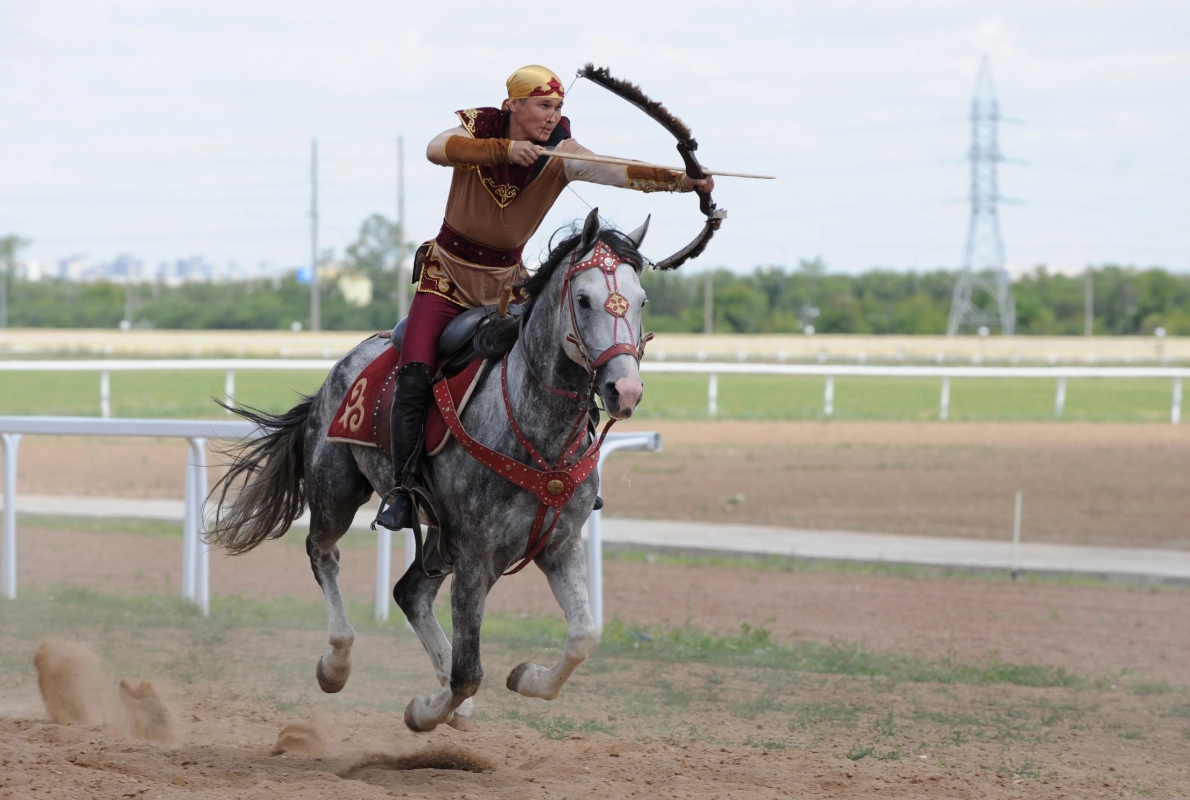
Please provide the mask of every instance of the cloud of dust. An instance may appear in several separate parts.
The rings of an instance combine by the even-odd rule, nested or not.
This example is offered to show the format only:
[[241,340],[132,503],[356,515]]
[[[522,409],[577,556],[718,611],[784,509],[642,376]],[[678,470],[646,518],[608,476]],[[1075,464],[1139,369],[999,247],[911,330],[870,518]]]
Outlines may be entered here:
[[185,734],[176,716],[164,702],[152,682],[142,681],[138,686],[127,680],[120,680],[118,691],[106,674],[98,657],[84,645],[53,639],[46,639],[39,643],[33,658],[40,691],[48,714],[55,723],[66,725],[104,726],[119,734],[130,735],[141,740],[172,747],[180,745],[185,740]]
[[326,726],[324,718],[318,713],[307,720],[292,722],[286,725],[279,735],[272,754],[293,753],[317,758],[331,756],[331,749],[328,744],[325,732]]
[[124,679],[119,682],[120,701],[125,713],[125,720],[128,724],[134,737],[141,740],[170,747],[180,746],[185,738],[176,716],[160,698],[154,685],[148,681],[142,681],[135,688],[130,681]]

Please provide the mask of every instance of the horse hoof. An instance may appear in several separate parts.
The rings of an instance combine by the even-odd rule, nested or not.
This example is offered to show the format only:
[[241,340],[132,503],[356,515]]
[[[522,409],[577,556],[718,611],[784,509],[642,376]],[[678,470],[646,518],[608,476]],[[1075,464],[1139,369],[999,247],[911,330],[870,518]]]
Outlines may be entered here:
[[527,661],[518,665],[511,671],[506,681],[506,688],[512,691],[519,693],[518,685],[521,679],[531,666]]
[[451,727],[462,732],[468,732],[473,730],[475,725],[471,717],[462,715],[456,712],[452,716],[447,724]]
[[347,680],[347,676],[338,681],[331,680],[328,676],[325,671],[323,658],[320,658],[316,667],[316,676],[321,689],[328,694],[340,692],[345,687]]
[[423,726],[418,722],[415,716],[414,711],[415,704],[419,701],[417,697],[408,704],[404,714],[404,721],[408,729],[414,732],[428,732],[437,727],[436,723]]

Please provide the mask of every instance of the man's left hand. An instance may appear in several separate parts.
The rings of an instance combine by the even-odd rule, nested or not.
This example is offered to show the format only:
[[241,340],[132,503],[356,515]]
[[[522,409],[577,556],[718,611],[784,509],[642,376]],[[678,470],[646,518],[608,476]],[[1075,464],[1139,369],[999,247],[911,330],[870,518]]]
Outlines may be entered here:
[[703,193],[709,193],[713,191],[714,187],[714,180],[712,176],[708,176],[702,179],[693,179],[686,175],[682,176],[682,186],[685,191],[689,191],[693,190]]

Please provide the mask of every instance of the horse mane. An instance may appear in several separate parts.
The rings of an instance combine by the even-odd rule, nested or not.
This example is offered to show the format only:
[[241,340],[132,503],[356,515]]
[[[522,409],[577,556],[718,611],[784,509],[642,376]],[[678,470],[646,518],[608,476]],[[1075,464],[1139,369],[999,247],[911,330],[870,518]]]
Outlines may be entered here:
[[[540,266],[536,272],[516,287],[528,295],[524,316],[527,321],[539,297],[545,290],[557,269],[581,243],[581,231],[572,225],[560,228],[551,236],[547,258]],[[631,265],[639,275],[646,261],[628,235],[614,228],[602,228],[596,238],[607,245],[621,258]],[[558,235],[564,233],[568,235],[555,245],[554,240]]]
[[[527,322],[537,302],[558,269],[581,243],[581,231],[573,225],[560,228],[551,237],[548,256],[537,271],[517,286],[528,298],[524,305],[523,314],[511,314],[503,320],[494,314],[490,315],[481,323],[472,340],[472,348],[479,357],[490,360],[498,359],[512,349],[519,337],[522,325]],[[598,238],[635,269],[638,274],[642,271],[645,260],[630,238],[615,228],[605,228],[600,231]],[[554,239],[563,232],[567,236],[555,246]]]

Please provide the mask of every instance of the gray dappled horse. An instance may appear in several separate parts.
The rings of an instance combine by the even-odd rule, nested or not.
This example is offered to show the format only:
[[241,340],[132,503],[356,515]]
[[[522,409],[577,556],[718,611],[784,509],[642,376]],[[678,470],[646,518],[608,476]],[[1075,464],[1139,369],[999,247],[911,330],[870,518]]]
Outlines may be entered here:
[[[525,287],[529,297],[521,335],[507,355],[505,377],[495,365],[460,414],[462,425],[474,440],[531,468],[535,460],[522,443],[526,439],[550,465],[568,452],[584,452],[593,443],[586,419],[596,392],[613,420],[630,416],[640,400],[641,310],[646,298],[638,277],[644,261],[638,250],[648,223],[629,235],[600,227],[597,209],[588,216],[582,230],[561,242]],[[393,467],[377,448],[325,440],[329,423],[356,377],[390,342],[374,336],[340,359],[320,389],[288,412],[274,416],[248,410],[237,411],[269,431],[263,438],[244,443],[221,484],[223,501],[233,483],[243,485],[231,503],[220,508],[207,542],[237,554],[284,534],[308,503],[312,517],[306,546],[314,574],[324,593],[329,613],[329,649],[320,657],[315,674],[324,692],[340,692],[350,675],[353,634],[338,587],[339,540],[347,531],[359,506],[389,490]],[[427,576],[420,557],[394,587],[394,596],[428,653],[442,689],[412,699],[403,716],[410,730],[428,731],[443,723],[469,728],[473,697],[481,683],[480,630],[487,594],[504,572],[526,555],[530,531],[543,501],[480,463],[453,438],[426,466],[435,488],[442,523],[441,543],[453,571],[451,598],[453,649],[433,613],[433,603],[445,577]],[[569,625],[562,659],[548,668],[525,662],[513,669],[505,685],[524,696],[553,699],[579,664],[595,650],[599,636],[590,613],[584,553],[579,533],[598,494],[597,472],[591,472],[560,509],[545,516],[558,521],[546,545],[533,560],[544,573]],[[599,263],[579,270],[594,252]],[[508,410],[500,378],[506,377]]]

